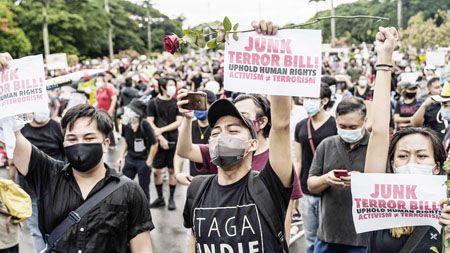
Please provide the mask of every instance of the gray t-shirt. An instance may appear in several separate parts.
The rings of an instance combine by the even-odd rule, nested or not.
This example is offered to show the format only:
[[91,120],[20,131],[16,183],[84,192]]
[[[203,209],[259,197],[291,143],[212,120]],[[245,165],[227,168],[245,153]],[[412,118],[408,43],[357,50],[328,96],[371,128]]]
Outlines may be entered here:
[[[318,232],[318,238],[324,242],[354,246],[367,246],[367,234],[356,234],[352,216],[352,201],[350,188],[330,187],[323,191],[321,197],[320,222]],[[329,137],[322,141],[317,148],[310,170],[309,176],[321,176],[335,169],[345,169],[349,171],[355,171],[364,172],[364,168],[369,135],[367,132],[363,139],[352,150],[338,135]]]

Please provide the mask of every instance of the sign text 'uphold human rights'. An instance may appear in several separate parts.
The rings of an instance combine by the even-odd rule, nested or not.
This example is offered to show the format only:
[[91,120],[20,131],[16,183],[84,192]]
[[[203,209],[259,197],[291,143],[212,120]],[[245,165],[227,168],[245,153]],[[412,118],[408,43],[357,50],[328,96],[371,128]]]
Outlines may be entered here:
[[238,41],[231,39],[226,44],[225,48],[224,71],[224,84],[226,90],[250,93],[255,93],[275,95],[301,96],[308,97],[319,97],[321,77],[321,30],[307,30],[293,29],[291,30],[282,30],[273,36],[268,36],[257,34],[256,32],[240,33]]

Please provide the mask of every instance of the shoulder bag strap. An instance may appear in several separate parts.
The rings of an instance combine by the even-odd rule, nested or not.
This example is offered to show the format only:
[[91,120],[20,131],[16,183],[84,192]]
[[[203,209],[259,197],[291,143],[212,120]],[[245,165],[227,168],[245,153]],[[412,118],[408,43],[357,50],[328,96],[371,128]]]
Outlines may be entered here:
[[46,252],[50,252],[56,245],[59,240],[73,225],[78,223],[81,219],[103,200],[122,186],[127,182],[131,180],[122,175],[119,182],[110,182],[103,188],[92,196],[74,211],[71,211],[67,217],[57,226],[53,230],[51,233],[45,236],[46,240],[47,248]]
[[289,251],[287,243],[285,238],[284,223],[280,221],[278,216],[276,215],[277,211],[273,203],[273,200],[266,186],[258,176],[258,172],[251,171],[248,180],[248,188],[249,192],[257,207],[268,224],[273,234],[275,235],[279,242],[283,247],[283,253],[288,253]]
[[312,150],[313,154],[315,154],[316,150],[315,146],[313,142],[313,140],[311,128],[312,122],[310,117],[307,122],[307,130],[308,138],[311,150]]
[[426,235],[429,230],[429,227],[423,226],[419,226],[421,227],[415,227],[414,231],[409,237],[404,245],[400,251],[400,253],[410,253],[421,243],[423,239]]

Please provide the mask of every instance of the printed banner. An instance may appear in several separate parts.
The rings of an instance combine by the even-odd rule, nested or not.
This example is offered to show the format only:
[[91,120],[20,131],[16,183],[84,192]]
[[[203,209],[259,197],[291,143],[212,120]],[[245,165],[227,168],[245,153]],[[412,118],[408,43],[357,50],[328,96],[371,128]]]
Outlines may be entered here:
[[7,68],[0,72],[0,119],[9,116],[38,111],[45,111],[48,106],[48,97],[45,84],[44,83],[45,78],[44,69],[44,65],[42,55],[36,55],[14,60],[10,62],[8,68]]
[[439,201],[446,198],[446,188],[444,184],[447,176],[402,174],[366,174],[362,173],[352,175],[351,187],[353,204],[352,208],[353,212],[353,219],[357,233],[407,226],[431,226],[440,231],[439,219],[441,211]]
[[226,90],[249,93],[310,97],[319,97],[322,60],[321,59],[322,43],[321,30],[307,30],[294,29],[280,31],[274,36],[266,36],[258,34],[255,32],[239,34],[239,41],[231,40],[225,45],[224,74],[224,84]]

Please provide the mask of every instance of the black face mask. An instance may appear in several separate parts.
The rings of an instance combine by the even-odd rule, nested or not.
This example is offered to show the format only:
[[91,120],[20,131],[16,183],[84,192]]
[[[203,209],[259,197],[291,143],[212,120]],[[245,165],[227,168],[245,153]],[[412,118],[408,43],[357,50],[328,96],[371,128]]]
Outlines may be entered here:
[[405,97],[411,99],[416,97],[417,93],[415,92],[406,92],[405,95]]
[[66,156],[72,168],[80,172],[86,172],[92,169],[99,164],[102,158],[103,154],[103,149],[101,143],[82,143],[80,144],[75,144],[64,148]]

